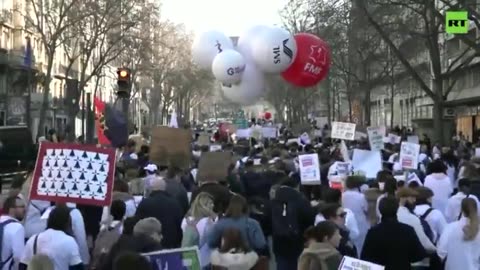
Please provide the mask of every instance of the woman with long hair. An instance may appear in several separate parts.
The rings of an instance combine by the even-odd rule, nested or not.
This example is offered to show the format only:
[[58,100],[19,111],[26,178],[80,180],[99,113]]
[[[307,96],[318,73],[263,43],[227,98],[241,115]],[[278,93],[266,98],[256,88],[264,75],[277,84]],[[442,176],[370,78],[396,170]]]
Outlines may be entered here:
[[214,270],[217,266],[222,269],[233,270],[250,270],[257,262],[259,257],[255,252],[250,249],[247,243],[243,237],[241,232],[237,229],[232,228],[224,230],[222,237],[221,246],[213,251],[211,257],[212,267]]
[[225,230],[232,228],[238,229],[242,234],[242,236],[252,249],[256,251],[262,251],[266,246],[266,239],[259,223],[255,220],[249,217],[249,207],[245,198],[239,195],[233,195],[226,211],[225,216],[219,219],[210,232],[208,236],[208,243],[211,248],[220,248],[222,236]]
[[479,269],[480,265],[479,261],[480,257],[480,236],[479,232],[480,228],[479,219],[477,212],[478,205],[474,199],[470,198],[466,198],[462,200],[461,208],[462,214],[461,219],[447,225],[439,240],[437,248],[437,253],[441,259],[446,259],[445,266],[445,270],[454,270],[458,269],[473,270]]
[[213,210],[214,206],[213,196],[205,192],[201,192],[196,197],[182,222],[182,228],[183,234],[182,243],[182,247],[198,246],[200,253],[200,260],[202,267],[207,267],[210,262],[210,257],[211,251],[206,242],[206,237],[208,232],[211,228],[216,220],[217,216]]

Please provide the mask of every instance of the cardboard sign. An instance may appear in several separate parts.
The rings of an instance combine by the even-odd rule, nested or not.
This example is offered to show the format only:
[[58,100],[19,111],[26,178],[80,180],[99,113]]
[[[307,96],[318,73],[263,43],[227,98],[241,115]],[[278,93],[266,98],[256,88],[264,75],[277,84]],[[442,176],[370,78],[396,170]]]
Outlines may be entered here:
[[190,146],[191,138],[191,134],[189,130],[177,128],[172,128],[163,126],[153,127],[151,135],[150,156],[151,161],[157,165],[166,166],[173,164],[182,168],[187,168],[190,164],[191,151]]
[[348,140],[354,140],[355,138],[355,133],[356,125],[355,123],[339,122],[333,122],[332,124],[332,128],[331,137],[335,139]]
[[197,175],[197,181],[202,182],[208,180],[218,180],[216,181],[224,180],[228,175],[228,168],[232,162],[232,154],[229,152],[207,152],[202,154],[200,158]]

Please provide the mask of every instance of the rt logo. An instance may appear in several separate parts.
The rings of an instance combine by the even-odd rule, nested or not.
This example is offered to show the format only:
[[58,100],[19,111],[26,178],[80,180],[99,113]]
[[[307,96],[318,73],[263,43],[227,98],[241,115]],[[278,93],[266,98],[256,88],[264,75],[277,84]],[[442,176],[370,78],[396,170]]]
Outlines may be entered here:
[[447,11],[446,14],[446,27],[445,29],[447,34],[467,34],[469,29],[469,25],[468,12],[466,11]]

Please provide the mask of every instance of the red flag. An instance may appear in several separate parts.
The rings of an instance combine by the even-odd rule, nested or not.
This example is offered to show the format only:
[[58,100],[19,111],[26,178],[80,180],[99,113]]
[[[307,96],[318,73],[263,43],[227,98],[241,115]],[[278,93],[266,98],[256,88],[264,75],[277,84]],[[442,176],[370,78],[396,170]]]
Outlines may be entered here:
[[104,115],[105,111],[105,103],[98,98],[94,96],[95,117],[95,123],[97,132],[98,142],[99,144],[104,145],[110,145],[110,142],[104,133],[105,127],[105,119]]

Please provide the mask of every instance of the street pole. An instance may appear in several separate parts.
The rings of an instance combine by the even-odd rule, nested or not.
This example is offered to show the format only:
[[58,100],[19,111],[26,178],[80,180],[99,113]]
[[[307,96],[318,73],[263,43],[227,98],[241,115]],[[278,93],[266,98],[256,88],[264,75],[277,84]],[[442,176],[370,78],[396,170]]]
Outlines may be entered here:
[[93,144],[94,134],[94,118],[92,112],[92,104],[91,93],[89,92],[87,93],[86,94],[86,98],[87,106],[86,108],[87,112],[86,123],[87,121],[86,130],[86,143],[89,144]]
[[82,100],[82,115],[81,113],[82,121],[82,133],[81,131],[83,143],[85,142],[85,108],[85,92],[83,88],[82,90],[81,98]]

